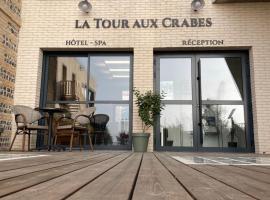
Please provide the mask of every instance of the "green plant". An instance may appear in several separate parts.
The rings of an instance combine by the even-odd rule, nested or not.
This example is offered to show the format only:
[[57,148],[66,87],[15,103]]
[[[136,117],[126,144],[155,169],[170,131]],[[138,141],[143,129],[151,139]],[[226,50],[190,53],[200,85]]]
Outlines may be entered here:
[[140,119],[141,117],[142,124],[142,128],[143,134],[149,128],[154,125],[155,119],[157,115],[160,115],[160,112],[164,109],[164,105],[161,101],[163,100],[165,96],[164,92],[163,92],[160,94],[156,94],[149,90],[144,93],[142,93],[138,90],[134,89],[134,95],[136,96],[136,100],[135,102],[138,108],[138,112]]

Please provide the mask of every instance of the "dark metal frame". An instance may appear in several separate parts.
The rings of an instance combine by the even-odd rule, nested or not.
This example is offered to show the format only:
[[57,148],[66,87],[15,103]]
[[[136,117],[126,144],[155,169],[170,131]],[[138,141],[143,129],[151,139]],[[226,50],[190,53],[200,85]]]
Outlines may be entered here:
[[[163,151],[197,151],[220,152],[254,152],[255,149],[254,144],[253,123],[252,118],[251,89],[250,86],[250,72],[249,67],[248,52],[219,52],[215,51],[214,53],[208,52],[201,52],[183,53],[179,52],[175,53],[158,53],[155,55],[154,70],[154,88],[156,92],[160,93],[160,58],[191,58],[191,73],[192,95],[192,100],[164,100],[163,102],[168,105],[192,105],[193,129],[193,147],[177,147],[161,146],[160,125],[160,118],[158,119],[154,128],[155,136],[155,149]],[[200,124],[201,108],[203,104],[222,105],[243,105],[246,125],[246,148],[212,147],[201,147],[199,141],[200,143],[200,138],[201,128]],[[243,101],[232,101],[228,100],[214,101],[201,101],[200,86],[200,79],[199,64],[200,58],[222,58],[225,57],[237,57],[241,58],[242,66],[243,92]]]
[[[44,52],[43,57],[43,63],[41,83],[40,98],[40,107],[44,107],[48,104],[63,103],[67,103],[90,104],[110,104],[129,105],[129,145],[119,145],[115,146],[109,145],[108,146],[104,145],[100,145],[93,147],[96,149],[121,150],[132,150],[132,136],[133,114],[132,116],[133,110],[133,92],[132,94],[133,88],[133,52],[121,52],[123,51],[115,52],[105,52],[107,51],[97,52],[86,51],[78,52],[74,51],[64,52],[58,52],[52,51],[54,52]],[[50,56],[54,56],[77,57],[84,57],[88,59],[87,66],[87,82],[89,82],[90,67],[90,61],[91,57],[95,56],[103,56],[101,57],[110,56],[128,56],[130,59],[130,69],[129,92],[129,100],[120,101],[122,100],[112,101],[107,100],[105,101],[77,101],[47,101],[47,95],[48,73],[49,68],[48,65],[48,60]],[[43,145],[44,141],[43,137],[38,135],[37,142],[36,146],[39,147]],[[89,94],[87,91],[86,99],[89,99]]]

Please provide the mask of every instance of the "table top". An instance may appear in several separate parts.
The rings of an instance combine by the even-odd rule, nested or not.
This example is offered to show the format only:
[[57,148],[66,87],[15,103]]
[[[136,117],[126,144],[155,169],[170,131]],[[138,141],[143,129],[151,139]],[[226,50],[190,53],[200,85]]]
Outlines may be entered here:
[[36,108],[35,109],[35,110],[49,113],[61,113],[68,112],[68,110],[67,109],[59,108],[45,107],[38,108],[40,107]]

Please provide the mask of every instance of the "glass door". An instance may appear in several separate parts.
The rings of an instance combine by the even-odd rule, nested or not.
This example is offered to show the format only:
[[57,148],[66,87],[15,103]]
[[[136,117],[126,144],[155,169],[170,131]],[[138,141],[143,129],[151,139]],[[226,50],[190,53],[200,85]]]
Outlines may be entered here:
[[158,145],[162,148],[168,148],[172,149],[177,148],[185,148],[190,149],[194,148],[194,114],[193,110],[194,104],[193,100],[194,98],[193,79],[194,69],[193,64],[195,60],[190,54],[186,56],[162,56],[157,60],[157,64],[156,79],[158,80],[158,84],[156,86],[157,91],[165,93],[165,97],[164,101],[165,107],[162,112],[157,130],[160,133],[157,135],[158,141]]
[[252,137],[251,134],[251,104],[248,100],[249,90],[246,83],[248,74],[244,64],[246,60],[244,54],[193,54],[191,55],[162,55],[156,57],[156,69],[155,73],[156,87],[157,92],[165,92],[165,98],[163,102],[166,105],[155,128],[156,134],[156,150],[168,150],[223,151],[244,151],[251,150]]
[[236,56],[219,56],[215,57],[205,56],[198,56],[197,59],[198,88],[199,122],[199,148],[215,147],[216,148],[229,148],[234,149],[239,148],[243,149],[247,147],[245,109],[245,102],[246,98],[244,86],[243,66],[242,57]]

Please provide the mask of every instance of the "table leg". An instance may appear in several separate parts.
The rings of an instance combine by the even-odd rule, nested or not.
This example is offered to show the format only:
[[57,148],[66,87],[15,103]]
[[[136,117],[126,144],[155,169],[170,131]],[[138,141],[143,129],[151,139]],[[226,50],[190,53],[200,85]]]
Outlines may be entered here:
[[48,151],[52,150],[51,149],[51,138],[53,126],[53,114],[49,114],[49,122],[48,127],[49,125],[48,136]]

